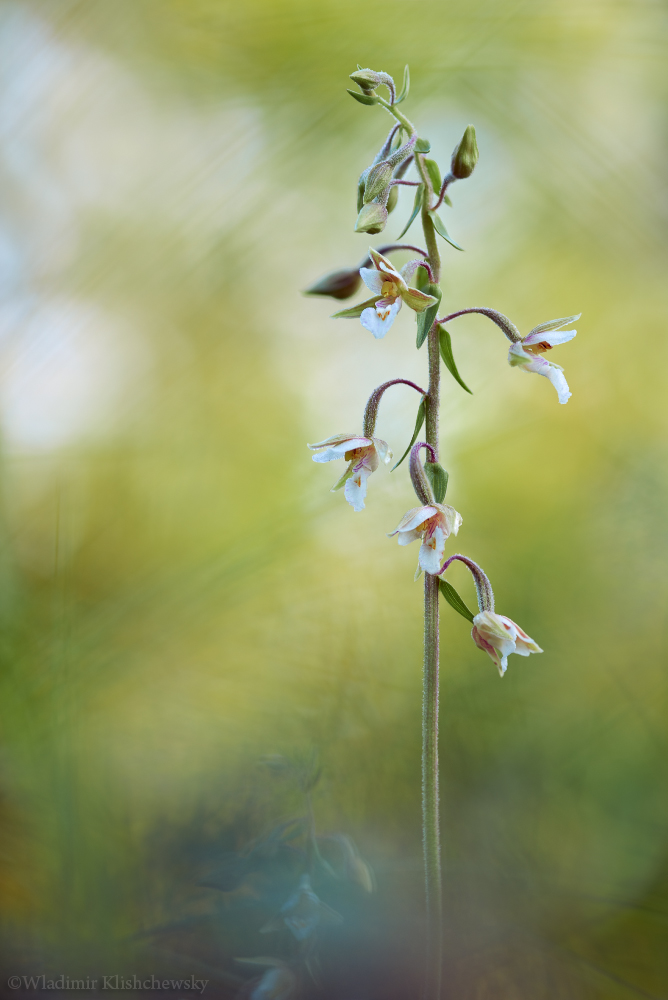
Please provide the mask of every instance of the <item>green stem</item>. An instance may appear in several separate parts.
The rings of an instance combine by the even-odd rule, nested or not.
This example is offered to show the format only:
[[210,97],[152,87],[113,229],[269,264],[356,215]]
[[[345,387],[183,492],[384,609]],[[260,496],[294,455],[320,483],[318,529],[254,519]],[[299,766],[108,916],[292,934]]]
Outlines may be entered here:
[[[425,573],[424,592],[424,655],[422,733],[422,797],[423,843],[426,892],[427,926],[427,949],[424,1000],[440,1000],[442,959],[442,889],[439,800],[438,722],[439,700],[439,596],[438,577]],[[438,324],[434,323],[428,335],[429,387],[426,426],[426,440],[434,450],[436,462],[439,456],[440,365]],[[428,257],[435,283],[440,283],[441,264],[433,222],[428,213],[433,192],[421,155],[416,153],[416,164],[426,186],[422,215],[422,222]]]

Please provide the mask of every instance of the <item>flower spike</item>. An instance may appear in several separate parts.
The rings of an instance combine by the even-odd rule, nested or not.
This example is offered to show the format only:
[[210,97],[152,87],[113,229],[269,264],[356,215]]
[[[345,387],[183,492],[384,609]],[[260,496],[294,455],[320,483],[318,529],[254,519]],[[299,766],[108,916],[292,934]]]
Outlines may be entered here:
[[450,564],[456,560],[463,562],[471,572],[476,588],[479,612],[473,619],[473,627],[471,635],[476,645],[490,656],[503,678],[507,668],[507,657],[513,653],[524,656],[544,651],[514,622],[505,616],[494,613],[494,597],[490,581],[480,566],[466,556],[455,554],[447,559],[439,571],[439,576],[443,575]]

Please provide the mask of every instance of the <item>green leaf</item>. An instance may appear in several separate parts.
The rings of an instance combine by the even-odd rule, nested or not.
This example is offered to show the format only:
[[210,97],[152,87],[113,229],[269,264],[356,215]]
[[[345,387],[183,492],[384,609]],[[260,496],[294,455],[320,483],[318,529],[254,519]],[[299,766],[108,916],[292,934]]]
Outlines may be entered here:
[[459,383],[464,390],[471,394],[473,393],[464,382],[459,374],[455,363],[453,354],[450,333],[443,327],[441,327],[439,337],[439,345],[441,357],[444,363],[457,382]]
[[[416,346],[418,350],[425,341],[437,315],[442,295],[440,287],[434,284],[429,284],[426,288],[420,289],[435,297],[438,301],[422,312],[416,314],[417,326]],[[418,269],[426,274],[425,268]]]
[[432,487],[435,499],[438,504],[442,503],[446,494],[449,476],[447,471],[438,463],[426,461],[424,465],[425,473]]
[[474,616],[455,589],[449,582],[441,579],[439,582],[439,588],[443,596],[453,609],[465,618],[472,623]]
[[452,207],[452,202],[449,196],[448,196],[446,192],[443,197],[443,202],[446,204],[450,207]]
[[424,193],[424,184],[420,184],[416,190],[413,208],[411,215],[406,225],[397,238],[400,239],[405,235],[420,211],[422,204]]
[[436,161],[432,159],[425,159],[424,163],[431,181],[435,193],[439,194],[442,182],[440,170]]
[[429,152],[431,148],[430,141],[424,138],[418,137],[415,146],[415,152],[425,154]]
[[426,417],[426,404],[425,397],[422,397],[418,409],[414,432],[411,440],[406,450],[401,458],[393,467],[391,471],[393,471],[401,465],[409,453],[415,442]]
[[378,103],[378,98],[374,95],[369,95],[349,89],[347,89],[347,92],[360,103],[366,105],[374,105]]
[[335,492],[343,488],[347,480],[353,476],[353,470],[354,462],[350,462],[349,466],[340,478],[331,489],[331,492]]
[[395,101],[395,105],[401,103],[408,95],[410,87],[410,80],[409,67],[410,66],[406,65],[404,71],[403,86],[400,94]]
[[439,235],[455,248],[461,251],[464,249],[450,237],[444,224],[436,212],[432,210],[429,215],[433,222],[435,228]]
[[364,309],[374,306],[381,296],[372,296],[372,297],[356,305],[333,314],[331,318],[359,318]]

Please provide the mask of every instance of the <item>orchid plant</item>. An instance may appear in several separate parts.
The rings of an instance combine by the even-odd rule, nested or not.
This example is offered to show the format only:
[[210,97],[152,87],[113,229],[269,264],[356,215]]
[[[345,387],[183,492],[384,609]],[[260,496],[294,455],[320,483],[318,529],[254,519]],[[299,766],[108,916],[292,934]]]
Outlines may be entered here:
[[[349,464],[332,490],[344,489],[344,496],[356,512],[364,509],[369,476],[393,457],[387,442],[375,436],[378,408],[385,391],[396,384],[409,385],[421,396],[412,440],[393,471],[409,456],[409,474],[420,505],[405,513],[394,532],[400,545],[421,541],[416,578],[424,573],[424,665],[423,684],[422,805],[427,921],[428,926],[424,1000],[438,1000],[441,994],[441,855],[439,821],[438,719],[439,675],[439,594],[473,626],[471,635],[476,645],[489,655],[503,677],[511,652],[524,656],[543,651],[514,621],[494,611],[494,597],[488,577],[474,561],[458,553],[444,559],[449,537],[458,533],[463,516],[444,502],[449,476],[439,461],[439,413],[441,361],[463,389],[470,392],[457,370],[446,325],[463,314],[478,313],[492,320],[510,342],[508,364],[546,377],[553,383],[562,404],[571,396],[562,368],[543,355],[575,337],[575,329],[563,330],[580,316],[561,318],[537,325],[525,338],[508,318],[490,307],[463,308],[439,318],[441,262],[438,238],[457,250],[462,249],[449,234],[438,210],[444,204],[452,206],[447,191],[454,182],[471,177],[479,157],[474,126],[468,125],[443,177],[435,159],[429,157],[430,145],[398,107],[409,93],[409,72],[406,66],[401,94],[389,74],[359,67],[350,77],[359,89],[347,91],[361,105],[381,108],[394,119],[391,130],[374,159],[359,177],[356,232],[373,235],[381,233],[397,203],[399,186],[414,188],[413,209],[398,239],[402,239],[419,214],[426,248],[398,242],[371,249],[360,265],[328,274],[306,290],[308,294],[348,299],[365,283],[372,297],[334,314],[334,318],[356,319],[379,340],[387,335],[404,304],[416,314],[418,350],[427,342],[428,388],[402,378],[390,380],[373,391],[365,408],[361,433],[338,434],[310,446],[315,463],[343,459]],[[456,559],[466,565],[473,577],[478,598],[479,612],[473,615],[444,574]],[[398,270],[387,255],[404,250],[416,255]],[[410,168],[415,170],[415,179],[404,179]],[[424,424],[425,440],[416,440]],[[424,464],[419,453],[426,451]]]

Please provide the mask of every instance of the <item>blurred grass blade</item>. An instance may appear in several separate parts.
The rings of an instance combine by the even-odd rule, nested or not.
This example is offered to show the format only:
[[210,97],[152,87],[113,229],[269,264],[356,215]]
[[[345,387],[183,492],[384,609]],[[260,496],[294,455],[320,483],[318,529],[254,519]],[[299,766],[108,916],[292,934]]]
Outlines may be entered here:
[[444,580],[439,580],[439,588],[442,595],[455,611],[472,623],[474,618],[473,614],[469,609],[453,586],[448,582]]
[[445,328],[441,327],[439,335],[439,345],[441,357],[444,363],[452,375],[466,392],[473,394],[460,376],[455,363],[453,354],[450,334]]
[[426,399],[423,397],[420,402],[418,409],[414,432],[411,440],[406,450],[399,461],[394,465],[391,471],[393,471],[400,466],[405,459],[416,440],[420,430],[424,422],[426,414]]

